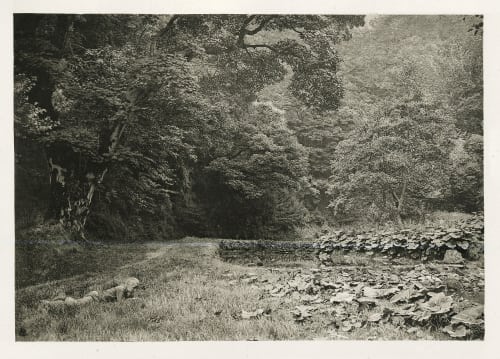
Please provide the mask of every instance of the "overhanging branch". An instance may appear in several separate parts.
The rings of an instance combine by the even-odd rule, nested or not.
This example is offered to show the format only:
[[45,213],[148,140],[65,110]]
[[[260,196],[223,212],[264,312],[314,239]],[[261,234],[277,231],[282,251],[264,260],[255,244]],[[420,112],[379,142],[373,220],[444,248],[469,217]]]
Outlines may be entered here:
[[174,24],[180,16],[181,15],[173,15],[169,20],[165,27],[158,33],[157,38],[160,38],[167,34],[170,29],[172,28]]
[[245,49],[250,48],[266,48],[272,51],[277,52],[279,51],[275,48],[269,45],[263,44],[244,44],[244,47]]
[[271,15],[273,16],[266,17],[254,30],[246,29],[245,34],[248,35],[254,35],[261,31],[271,20],[277,17],[276,15]]
[[245,48],[250,47],[254,48],[259,47],[266,47],[275,51],[275,50],[271,48],[267,45],[260,45],[258,46],[245,44],[245,36],[249,35],[250,36],[254,35],[263,30],[266,25],[272,20],[278,16],[276,15],[272,15],[267,17],[263,20],[261,22],[256,28],[252,29],[248,29],[247,26],[255,19],[257,15],[249,15],[245,20],[242,25],[239,32],[238,39],[238,46],[245,49]]

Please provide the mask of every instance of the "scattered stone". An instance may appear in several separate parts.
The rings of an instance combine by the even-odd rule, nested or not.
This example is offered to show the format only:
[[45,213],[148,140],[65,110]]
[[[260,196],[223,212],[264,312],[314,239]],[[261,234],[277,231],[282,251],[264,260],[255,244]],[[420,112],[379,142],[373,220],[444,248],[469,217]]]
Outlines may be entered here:
[[484,306],[478,305],[464,310],[455,315],[451,319],[451,324],[464,324],[470,326],[483,324],[484,322],[482,318],[484,315]]
[[380,289],[369,287],[365,287],[364,286],[363,291],[364,296],[372,298],[381,298],[389,296],[392,294],[396,293],[400,290],[397,288]]
[[443,262],[447,264],[460,264],[464,262],[464,259],[460,253],[456,250],[446,250],[444,257]]
[[345,292],[341,292],[343,293],[339,293],[334,296],[330,298],[330,302],[333,303],[351,303],[355,297],[354,294],[349,293]]
[[294,316],[296,321],[301,322],[311,317],[312,316],[310,312],[310,311],[315,310],[315,307],[310,306],[306,306],[300,305],[302,306],[296,306],[292,313]]
[[242,283],[247,284],[251,284],[256,282],[258,278],[259,277],[253,276],[255,277],[250,277],[242,279]]
[[250,312],[243,310],[242,309],[241,318],[243,319],[247,319],[245,320],[257,318],[261,316],[264,312],[264,309],[259,308],[259,309]]
[[449,325],[444,328],[443,327],[443,331],[451,336],[451,337],[456,338],[462,338],[466,336],[469,332],[469,331],[464,325],[460,325],[456,328],[454,330],[452,325]]
[[370,314],[367,319],[368,322],[377,322],[381,320],[383,315],[383,314],[379,312],[375,312],[375,313]]

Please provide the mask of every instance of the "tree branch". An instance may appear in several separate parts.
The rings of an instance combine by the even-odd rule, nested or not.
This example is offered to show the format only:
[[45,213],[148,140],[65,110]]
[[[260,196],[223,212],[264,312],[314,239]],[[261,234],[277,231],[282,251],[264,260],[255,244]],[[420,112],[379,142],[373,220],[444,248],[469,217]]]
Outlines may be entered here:
[[244,28],[246,29],[245,34],[248,35],[254,35],[261,31],[270,21],[277,17],[277,15],[271,15],[263,20],[256,28],[252,30]]
[[250,48],[266,48],[273,51],[273,52],[277,52],[279,51],[275,48],[269,45],[263,44],[243,44],[243,45],[245,49]]
[[169,20],[166,26],[158,33],[157,38],[160,38],[164,36],[173,26],[175,21],[179,18],[180,18],[180,15],[173,15]]
[[396,207],[400,206],[399,205],[399,199],[397,195],[396,195],[394,191],[395,190],[391,191],[391,193],[395,202]]
[[72,46],[72,40],[74,25],[74,21],[72,20],[71,19],[64,37],[63,44],[63,51],[65,51],[67,47],[68,49],[69,47],[69,51],[72,57],[74,56],[74,54]]
[[403,180],[403,184],[401,193],[399,197],[398,205],[398,209],[400,210],[402,209],[405,198],[407,187],[408,180],[406,176],[405,176]]
[[251,21],[257,16],[255,15],[249,15],[245,20],[242,25],[239,32],[238,39],[237,43],[239,47],[244,48],[244,38],[246,34],[246,28]]
[[[243,23],[238,35],[238,39],[237,43],[240,48],[252,47],[245,44],[244,39],[246,35],[254,35],[261,31],[271,20],[277,17],[277,15],[272,15],[265,18],[256,28],[252,29],[247,29],[247,26],[255,19],[257,15],[249,15]],[[263,45],[258,47],[264,47]]]
[[[291,52],[285,53],[282,49],[281,51],[274,47],[270,45],[264,44],[249,44],[245,43],[245,35],[254,35],[261,31],[270,21],[278,17],[280,15],[270,15],[265,18],[256,28],[252,29],[247,29],[247,27],[256,17],[256,15],[248,15],[240,29],[238,37],[237,45],[241,48],[247,50],[250,48],[256,49],[259,48],[265,48],[279,54],[284,54],[299,58],[300,56]],[[297,29],[293,30],[300,33]]]
[[223,156],[231,160],[233,160],[237,158],[237,157],[249,149],[243,148],[242,148],[237,151],[238,152],[227,154],[229,155]]
[[291,27],[292,30],[297,33],[301,35],[302,37],[304,34],[304,32],[302,31],[297,30],[295,27]]

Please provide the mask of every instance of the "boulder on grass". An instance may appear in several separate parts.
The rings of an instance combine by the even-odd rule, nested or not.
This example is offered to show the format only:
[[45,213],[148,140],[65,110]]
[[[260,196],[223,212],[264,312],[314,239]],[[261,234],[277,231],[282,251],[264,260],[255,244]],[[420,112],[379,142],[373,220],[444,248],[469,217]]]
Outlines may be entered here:
[[471,242],[468,248],[466,253],[466,257],[470,260],[479,260],[483,254],[483,247],[482,243],[478,242]]
[[443,262],[447,264],[460,264],[464,262],[464,258],[462,257],[461,253],[456,250],[446,250],[444,257]]

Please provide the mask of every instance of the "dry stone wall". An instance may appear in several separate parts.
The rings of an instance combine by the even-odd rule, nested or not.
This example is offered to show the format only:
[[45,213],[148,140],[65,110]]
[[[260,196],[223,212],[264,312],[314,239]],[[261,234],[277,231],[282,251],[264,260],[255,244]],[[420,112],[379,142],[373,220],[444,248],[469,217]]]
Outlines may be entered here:
[[324,266],[333,264],[332,257],[341,253],[357,253],[380,254],[392,257],[408,257],[414,259],[429,260],[436,259],[451,263],[459,263],[465,260],[476,260],[482,257],[484,248],[484,220],[482,215],[477,215],[469,219],[459,222],[453,228],[437,227],[427,228],[423,230],[411,229],[380,231],[381,230],[358,231],[332,231],[323,235],[317,241],[303,242],[226,240],[220,242],[219,253],[222,259],[229,261],[237,261],[258,262],[264,260],[287,260],[318,259]]

